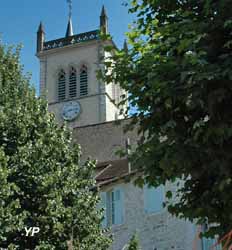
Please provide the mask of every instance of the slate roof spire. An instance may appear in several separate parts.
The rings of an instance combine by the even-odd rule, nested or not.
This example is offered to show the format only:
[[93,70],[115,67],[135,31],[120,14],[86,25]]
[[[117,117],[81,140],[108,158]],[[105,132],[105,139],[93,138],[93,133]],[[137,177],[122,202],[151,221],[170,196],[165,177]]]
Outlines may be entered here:
[[42,23],[42,20],[39,25],[38,30],[37,32],[40,33],[46,33],[44,31],[44,27]]
[[44,28],[42,22],[40,22],[39,27],[37,33],[37,53],[41,52],[43,50],[45,39],[45,33]]
[[105,16],[107,17],[106,10],[105,11],[105,6],[103,4],[101,14],[102,17]]
[[125,38],[123,48],[126,53],[128,53],[128,49],[127,40]]
[[65,37],[73,36],[73,31],[72,20],[70,16],[69,19],[68,23]]
[[103,34],[108,34],[108,19],[104,5],[103,5],[100,17],[100,29]]
[[65,37],[73,36],[73,32],[72,19],[72,0],[67,0],[67,2],[69,6],[69,18],[67,28]]

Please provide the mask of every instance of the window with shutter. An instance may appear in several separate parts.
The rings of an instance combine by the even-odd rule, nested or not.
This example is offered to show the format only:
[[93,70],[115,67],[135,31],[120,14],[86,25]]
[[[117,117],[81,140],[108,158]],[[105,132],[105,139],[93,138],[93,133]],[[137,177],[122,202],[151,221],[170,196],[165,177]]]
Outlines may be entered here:
[[77,84],[76,69],[73,67],[71,67],[69,74],[69,97],[72,98],[76,97],[77,95]]
[[156,188],[152,187],[148,187],[146,184],[144,187],[144,207],[145,213],[154,213],[162,211],[163,207],[164,197],[164,193],[163,186],[160,186]]
[[66,96],[66,75],[64,70],[60,70],[59,74],[58,75],[58,101],[60,101],[65,100]]
[[102,192],[101,195],[101,204],[104,204],[105,212],[105,218],[102,223],[103,228],[104,227],[113,225],[117,225],[122,224],[124,220],[123,213],[123,203],[124,199],[123,196],[123,192],[122,188],[116,188],[107,192]]
[[112,203],[114,204],[114,216],[112,216],[112,224],[118,225],[123,223],[123,193],[121,188],[116,188],[112,193],[114,198]]
[[88,95],[88,79],[87,68],[86,66],[82,66],[81,70],[80,71],[80,96],[84,96]]
[[203,250],[212,250],[210,249],[217,250],[221,250],[221,246],[216,246],[214,249],[214,245],[218,245],[216,244],[217,242],[217,240],[212,238],[207,238],[203,237],[202,240],[202,246]]

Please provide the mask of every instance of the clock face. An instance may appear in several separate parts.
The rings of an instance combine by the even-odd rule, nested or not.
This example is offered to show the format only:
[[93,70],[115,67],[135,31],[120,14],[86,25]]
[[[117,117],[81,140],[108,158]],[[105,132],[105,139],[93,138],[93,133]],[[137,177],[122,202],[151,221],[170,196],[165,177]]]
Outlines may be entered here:
[[71,101],[67,103],[63,106],[63,107],[62,113],[63,119],[67,121],[71,121],[75,119],[80,114],[80,110],[81,110],[79,102],[75,101]]

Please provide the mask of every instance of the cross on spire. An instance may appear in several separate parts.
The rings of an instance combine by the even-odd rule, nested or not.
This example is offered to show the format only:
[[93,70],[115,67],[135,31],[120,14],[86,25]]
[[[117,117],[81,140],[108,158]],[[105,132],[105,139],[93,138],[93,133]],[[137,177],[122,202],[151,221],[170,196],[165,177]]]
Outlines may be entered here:
[[69,6],[69,18],[67,28],[65,37],[73,36],[73,32],[72,21],[72,0],[67,0],[67,2]]
[[67,0],[67,2],[69,6],[69,19],[71,19],[72,15],[72,0]]

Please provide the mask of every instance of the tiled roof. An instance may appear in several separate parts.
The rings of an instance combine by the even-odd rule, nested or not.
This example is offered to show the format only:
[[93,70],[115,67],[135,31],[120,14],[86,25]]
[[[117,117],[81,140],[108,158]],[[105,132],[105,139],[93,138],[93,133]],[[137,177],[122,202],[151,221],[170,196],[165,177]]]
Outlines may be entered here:
[[129,174],[128,161],[127,159],[122,159],[120,160],[119,160],[104,162],[97,164],[97,169],[96,178],[95,176],[98,185],[103,185],[101,184],[109,183],[112,181],[121,177],[123,177]]

